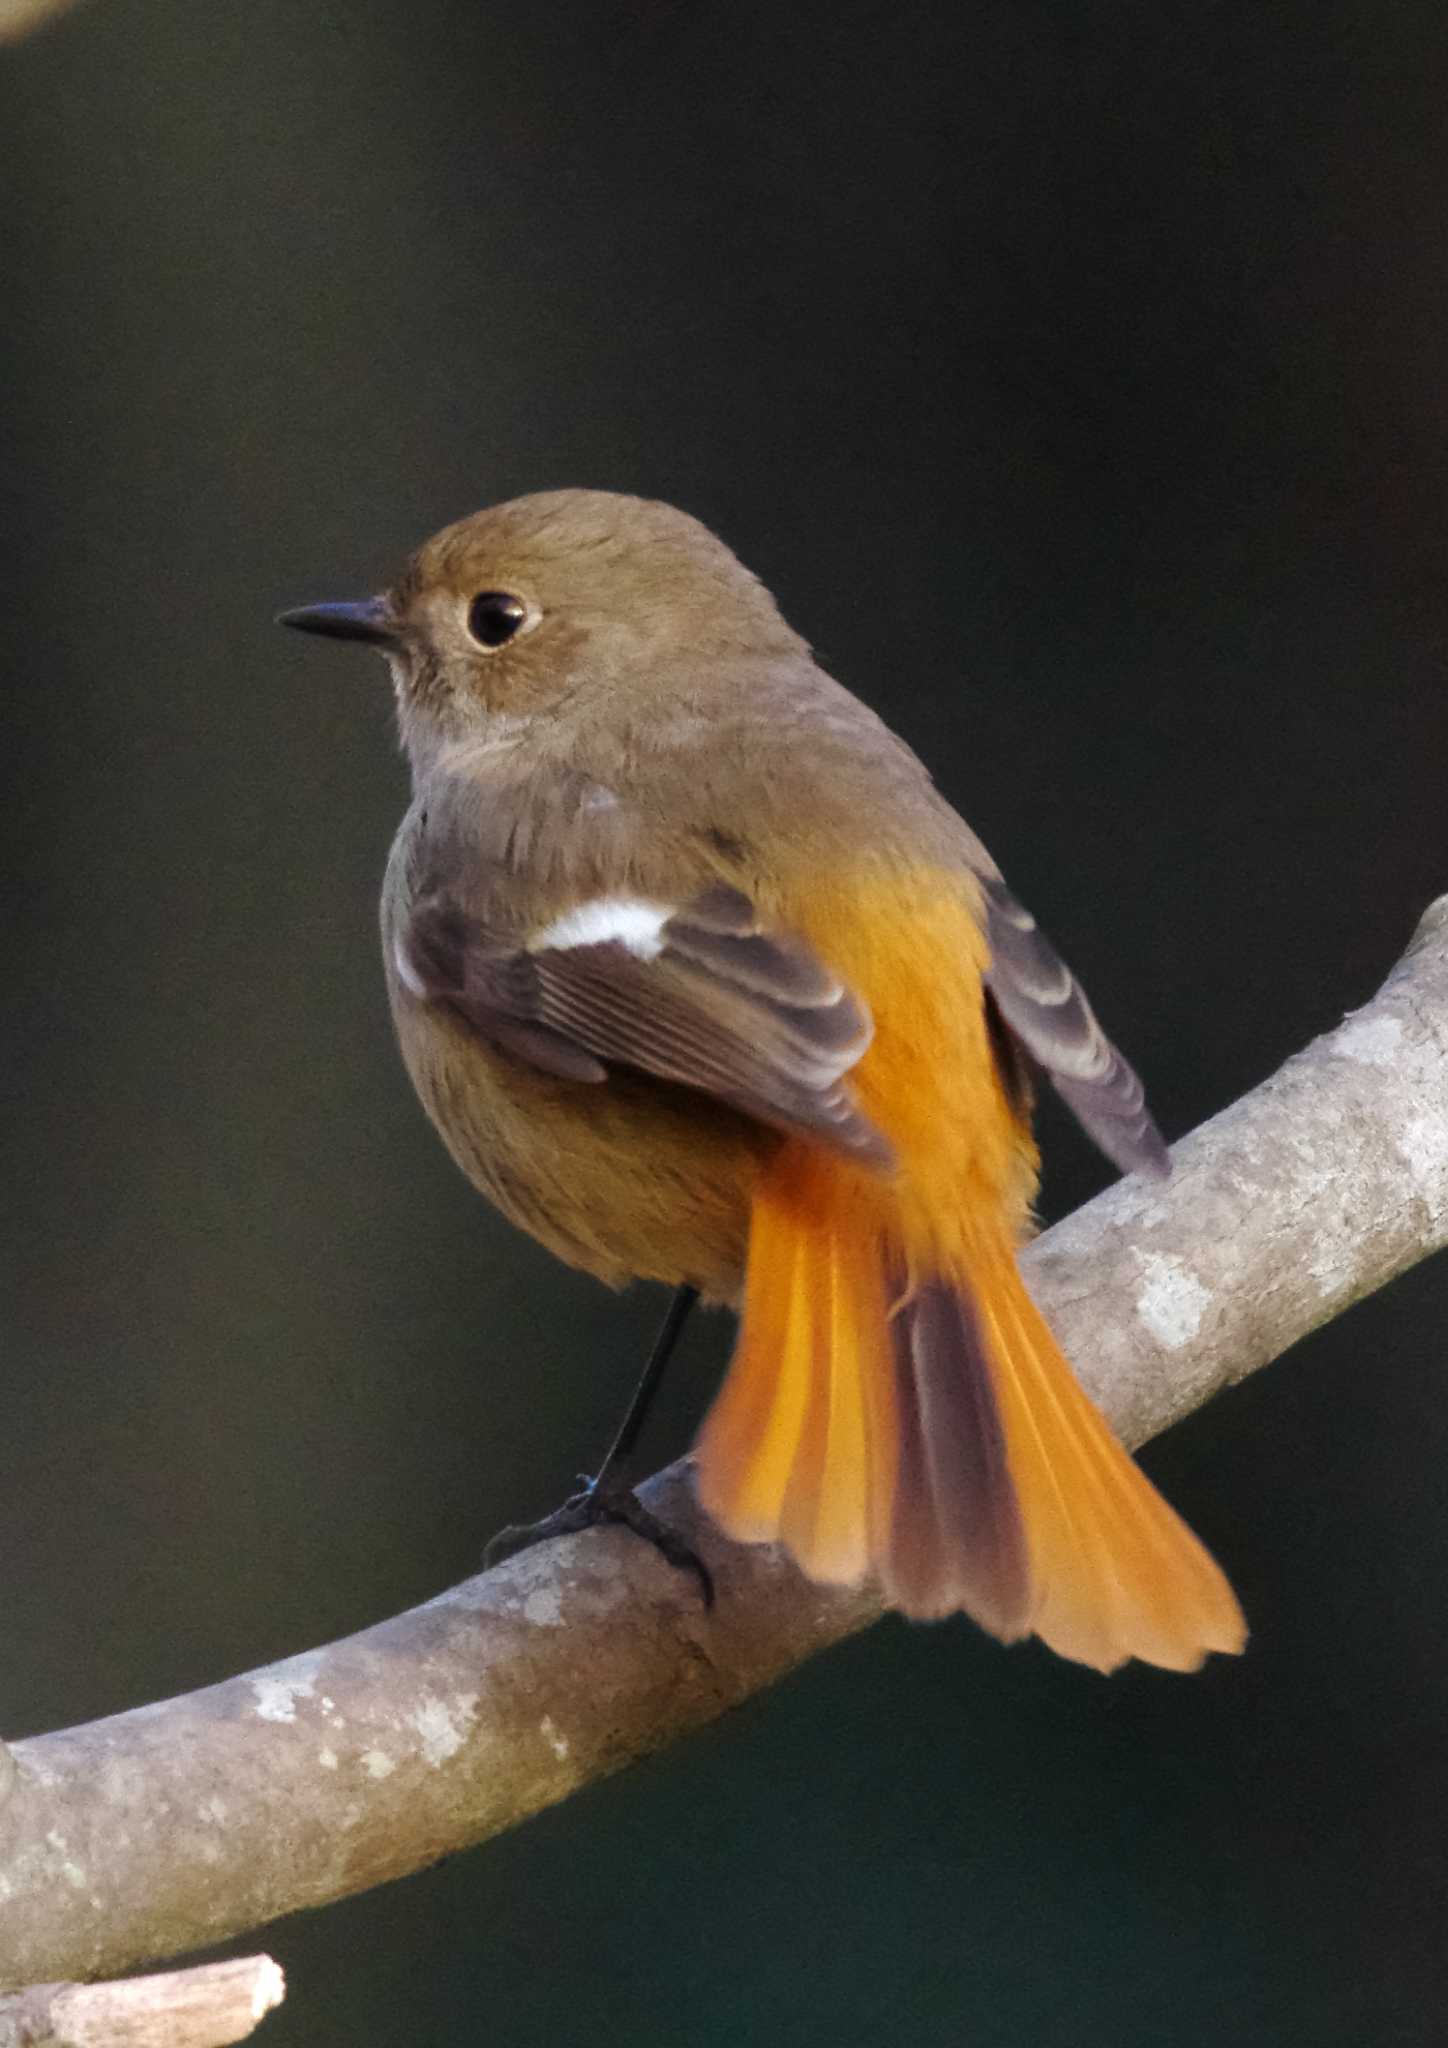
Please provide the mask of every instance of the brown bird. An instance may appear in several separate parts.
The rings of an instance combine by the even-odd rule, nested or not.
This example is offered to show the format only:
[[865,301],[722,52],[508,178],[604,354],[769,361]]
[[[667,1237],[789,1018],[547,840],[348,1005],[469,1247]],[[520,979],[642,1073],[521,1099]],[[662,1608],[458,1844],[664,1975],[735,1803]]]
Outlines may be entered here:
[[388,863],[382,917],[387,980],[403,1056],[422,1102],[462,1170],[505,1214],[568,1262],[615,1286],[637,1275],[680,1290],[645,1383],[595,1487],[539,1530],[617,1516],[692,1561],[616,1482],[652,1385],[695,1294],[742,1308],[737,1352],[693,1453],[704,1507],[733,1538],[778,1541],[819,1582],[878,1581],[890,1603],[917,1618],[963,1610],[1004,1641],[1030,1634],[1103,1671],[1133,1657],[1179,1670],[1244,1645],[1244,1621],[1221,1570],[1131,1461],[1075,1380],[1017,1272],[1038,1172],[1030,1118],[1034,1077],[1043,1072],[1120,1169],[1164,1173],[1167,1155],[1135,1074],[1104,1036],[1080,988],[911,751],[818,665],[760,582],[699,522],[663,504],[573,489],[530,496],[463,519],[426,543],[383,597],[286,613],[285,624],[374,644],[389,660],[415,792]]

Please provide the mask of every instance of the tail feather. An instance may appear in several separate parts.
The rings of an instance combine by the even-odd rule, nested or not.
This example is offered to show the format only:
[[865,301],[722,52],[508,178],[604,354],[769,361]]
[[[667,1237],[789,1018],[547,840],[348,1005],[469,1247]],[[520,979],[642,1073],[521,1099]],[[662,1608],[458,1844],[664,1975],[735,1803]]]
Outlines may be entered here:
[[[802,1232],[785,1230],[772,1235],[764,1268],[768,1282],[755,1289],[746,1316],[747,1333],[706,1426],[708,1450],[702,1456],[705,1502],[740,1540],[782,1540],[812,1577],[828,1583],[855,1583],[866,1575],[889,1526],[898,1426],[889,1386],[888,1308],[879,1257],[844,1234],[813,1243]],[[713,1498],[712,1481],[725,1475],[725,1491]]]
[[1193,1669],[1210,1650],[1239,1651],[1246,1637],[1240,1611],[1221,1570],[1135,1465],[1077,1383],[1022,1281],[1005,1235],[966,1246],[942,1271],[918,1270],[880,1204],[860,1201],[834,1165],[778,1174],[756,1197],[743,1319],[735,1361],[695,1449],[702,1501],[723,1527],[741,1541],[780,1540],[814,1579],[855,1584],[874,1573],[894,1606],[921,1618],[963,1610],[1006,1641],[1034,1631],[1060,1653],[1107,1671],[1132,1656],[1172,1669]]
[[1058,1652],[1107,1670],[1133,1656],[1175,1671],[1197,1668],[1209,1651],[1240,1652],[1247,1636],[1239,1606],[1221,1569],[1125,1451],[1071,1372],[1009,1260],[1010,1286],[990,1289],[1003,1369],[997,1374],[1018,1491],[1032,1530],[1033,1566],[1040,1593],[1034,1628]]
[[1000,1411],[993,1394],[980,1324],[967,1297],[931,1279],[904,1295],[893,1318],[896,1402],[901,1417],[899,1475],[889,1544],[875,1559],[888,1598],[915,1617],[940,1616],[964,1607],[1001,1639],[1013,1640],[1029,1631],[1031,1584],[1024,1529],[1010,1470]]
[[[878,1444],[871,1441],[880,1420],[871,1399],[873,1389],[863,1365],[881,1304],[861,1295],[857,1276],[846,1270],[839,1245],[833,1244],[810,1276],[807,1348],[812,1391],[790,1475],[780,1526],[781,1539],[821,1578],[848,1583],[868,1572],[876,1520],[873,1494],[880,1478]],[[839,1370],[835,1359],[855,1361]]]
[[776,1248],[773,1284],[757,1290],[751,1313],[751,1342],[738,1348],[725,1386],[709,1418],[713,1462],[730,1475],[729,1529],[741,1542],[777,1539],[809,1398],[812,1358],[800,1339],[800,1326],[810,1303],[806,1240],[798,1235]]

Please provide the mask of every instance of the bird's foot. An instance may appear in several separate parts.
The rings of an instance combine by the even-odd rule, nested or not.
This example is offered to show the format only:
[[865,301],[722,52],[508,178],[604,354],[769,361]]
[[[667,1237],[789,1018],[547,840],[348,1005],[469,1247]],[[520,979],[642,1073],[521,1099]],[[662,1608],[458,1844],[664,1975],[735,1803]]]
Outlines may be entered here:
[[604,1524],[622,1525],[652,1545],[673,1567],[696,1577],[706,1611],[714,1605],[714,1583],[708,1567],[695,1551],[648,1510],[632,1490],[607,1480],[604,1474],[595,1479],[580,1474],[581,1489],[552,1514],[532,1524],[506,1526],[485,1546],[485,1569],[535,1544]]

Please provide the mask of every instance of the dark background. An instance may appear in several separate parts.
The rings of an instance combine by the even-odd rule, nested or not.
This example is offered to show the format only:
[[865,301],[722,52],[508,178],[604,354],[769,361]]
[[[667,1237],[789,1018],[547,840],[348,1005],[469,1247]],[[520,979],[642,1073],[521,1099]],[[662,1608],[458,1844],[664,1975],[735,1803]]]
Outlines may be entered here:
[[[492,1527],[549,1505],[607,1435],[659,1302],[608,1296],[493,1220],[430,1136],[393,1053],[376,955],[373,899],[405,786],[380,669],[273,630],[281,604],[368,592],[427,531],[491,498],[573,482],[671,497],[720,527],[839,673],[917,744],[1077,966],[1179,1135],[1367,997],[1448,875],[1448,21],[1439,0],[936,4],[451,0],[95,0],[0,58],[3,597],[3,1445],[0,1727],[12,1736],[182,1690],[366,1624],[467,1573]],[[1145,1462],[1232,1569],[1256,1631],[1249,1656],[1186,1681],[1136,1669],[1110,1681],[955,1626],[878,1628],[687,1745],[445,1868],[269,1933],[294,1987],[270,2043],[916,2045],[1428,2044],[1448,2038],[1448,1402],[1441,1377],[1448,1269],[1424,1268],[1152,1448]],[[1084,1199],[1106,1170],[1052,1117],[1047,1213]],[[678,1450],[728,1342],[716,1318],[650,1451]]]

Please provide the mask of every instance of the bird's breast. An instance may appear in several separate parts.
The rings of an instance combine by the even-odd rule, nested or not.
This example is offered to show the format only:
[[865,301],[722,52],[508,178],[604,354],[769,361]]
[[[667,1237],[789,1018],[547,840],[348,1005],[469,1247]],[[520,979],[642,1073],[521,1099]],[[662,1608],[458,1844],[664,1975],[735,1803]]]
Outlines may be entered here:
[[564,1260],[615,1286],[635,1277],[696,1286],[711,1300],[734,1301],[741,1286],[751,1197],[761,1166],[779,1144],[776,1135],[696,1093],[620,1070],[599,1084],[556,1079],[489,1045],[447,1010],[419,1001],[394,981],[394,1009],[403,1059],[423,1106],[464,1174],[503,1214]]

